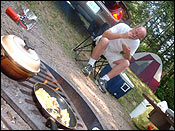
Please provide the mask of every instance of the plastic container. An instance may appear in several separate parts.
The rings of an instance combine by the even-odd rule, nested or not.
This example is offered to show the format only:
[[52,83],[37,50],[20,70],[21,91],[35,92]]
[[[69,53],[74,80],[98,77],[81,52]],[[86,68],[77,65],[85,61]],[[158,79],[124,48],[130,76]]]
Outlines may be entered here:
[[18,14],[10,7],[9,6],[6,10],[6,12],[13,20],[17,22],[18,20],[19,22],[19,18],[20,19]]
[[[132,89],[134,88],[134,86],[125,73],[122,73],[120,74],[115,77],[111,79],[107,82],[107,89],[109,92],[110,93],[118,99],[127,93]],[[102,70],[100,73],[100,77],[104,76],[106,74],[112,69],[110,65],[108,63]]]
[[148,105],[152,105],[145,99],[130,113],[130,116],[131,118],[136,117],[139,115],[143,113],[147,110],[146,106]]

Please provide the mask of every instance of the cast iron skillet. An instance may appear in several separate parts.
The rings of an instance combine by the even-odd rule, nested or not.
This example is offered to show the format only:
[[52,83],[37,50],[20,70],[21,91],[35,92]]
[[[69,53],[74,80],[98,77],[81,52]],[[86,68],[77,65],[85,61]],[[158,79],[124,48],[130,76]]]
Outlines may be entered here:
[[[37,83],[34,85],[33,92],[33,98],[36,103],[36,105],[42,114],[43,116],[47,118],[46,126],[52,127],[50,128],[57,131],[58,127],[62,129],[75,129],[77,122],[76,118],[71,108],[68,104],[64,99],[64,98],[57,93],[50,87],[42,83]],[[66,109],[69,114],[70,120],[69,126],[67,128],[65,125],[61,124],[61,119],[56,119],[53,117],[52,116],[41,104],[37,98],[35,92],[36,91],[41,88],[43,88],[51,97],[55,97],[56,98],[58,103],[61,110]]]

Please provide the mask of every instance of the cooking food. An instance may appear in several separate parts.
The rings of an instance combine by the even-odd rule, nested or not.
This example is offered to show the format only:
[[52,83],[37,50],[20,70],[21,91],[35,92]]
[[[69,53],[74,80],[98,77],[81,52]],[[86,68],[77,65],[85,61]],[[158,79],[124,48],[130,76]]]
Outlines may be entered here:
[[57,118],[61,119],[61,123],[66,126],[68,127],[69,125],[70,120],[69,113],[68,114],[67,109],[63,109],[63,110],[60,108],[56,98],[55,97],[51,97],[43,88],[41,88],[37,90],[36,89],[35,93],[39,101],[46,110],[56,119],[59,119]]

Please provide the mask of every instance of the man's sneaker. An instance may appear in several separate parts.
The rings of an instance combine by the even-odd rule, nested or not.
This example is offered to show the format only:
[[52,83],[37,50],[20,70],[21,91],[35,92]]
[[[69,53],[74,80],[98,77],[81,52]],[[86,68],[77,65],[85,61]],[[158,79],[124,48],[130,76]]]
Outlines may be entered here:
[[106,93],[107,80],[104,80],[100,78],[98,81],[99,86],[98,86],[100,90],[104,93]]
[[86,76],[90,75],[91,72],[93,68],[92,65],[89,64],[85,66],[82,70],[83,74]]

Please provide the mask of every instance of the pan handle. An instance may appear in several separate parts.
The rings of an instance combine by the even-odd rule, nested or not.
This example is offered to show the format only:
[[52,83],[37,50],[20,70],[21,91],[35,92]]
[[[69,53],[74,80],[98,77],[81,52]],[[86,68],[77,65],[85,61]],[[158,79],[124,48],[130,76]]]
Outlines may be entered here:
[[58,130],[58,127],[55,120],[51,117],[50,116],[47,120],[46,125],[48,127],[52,129],[50,130]]

